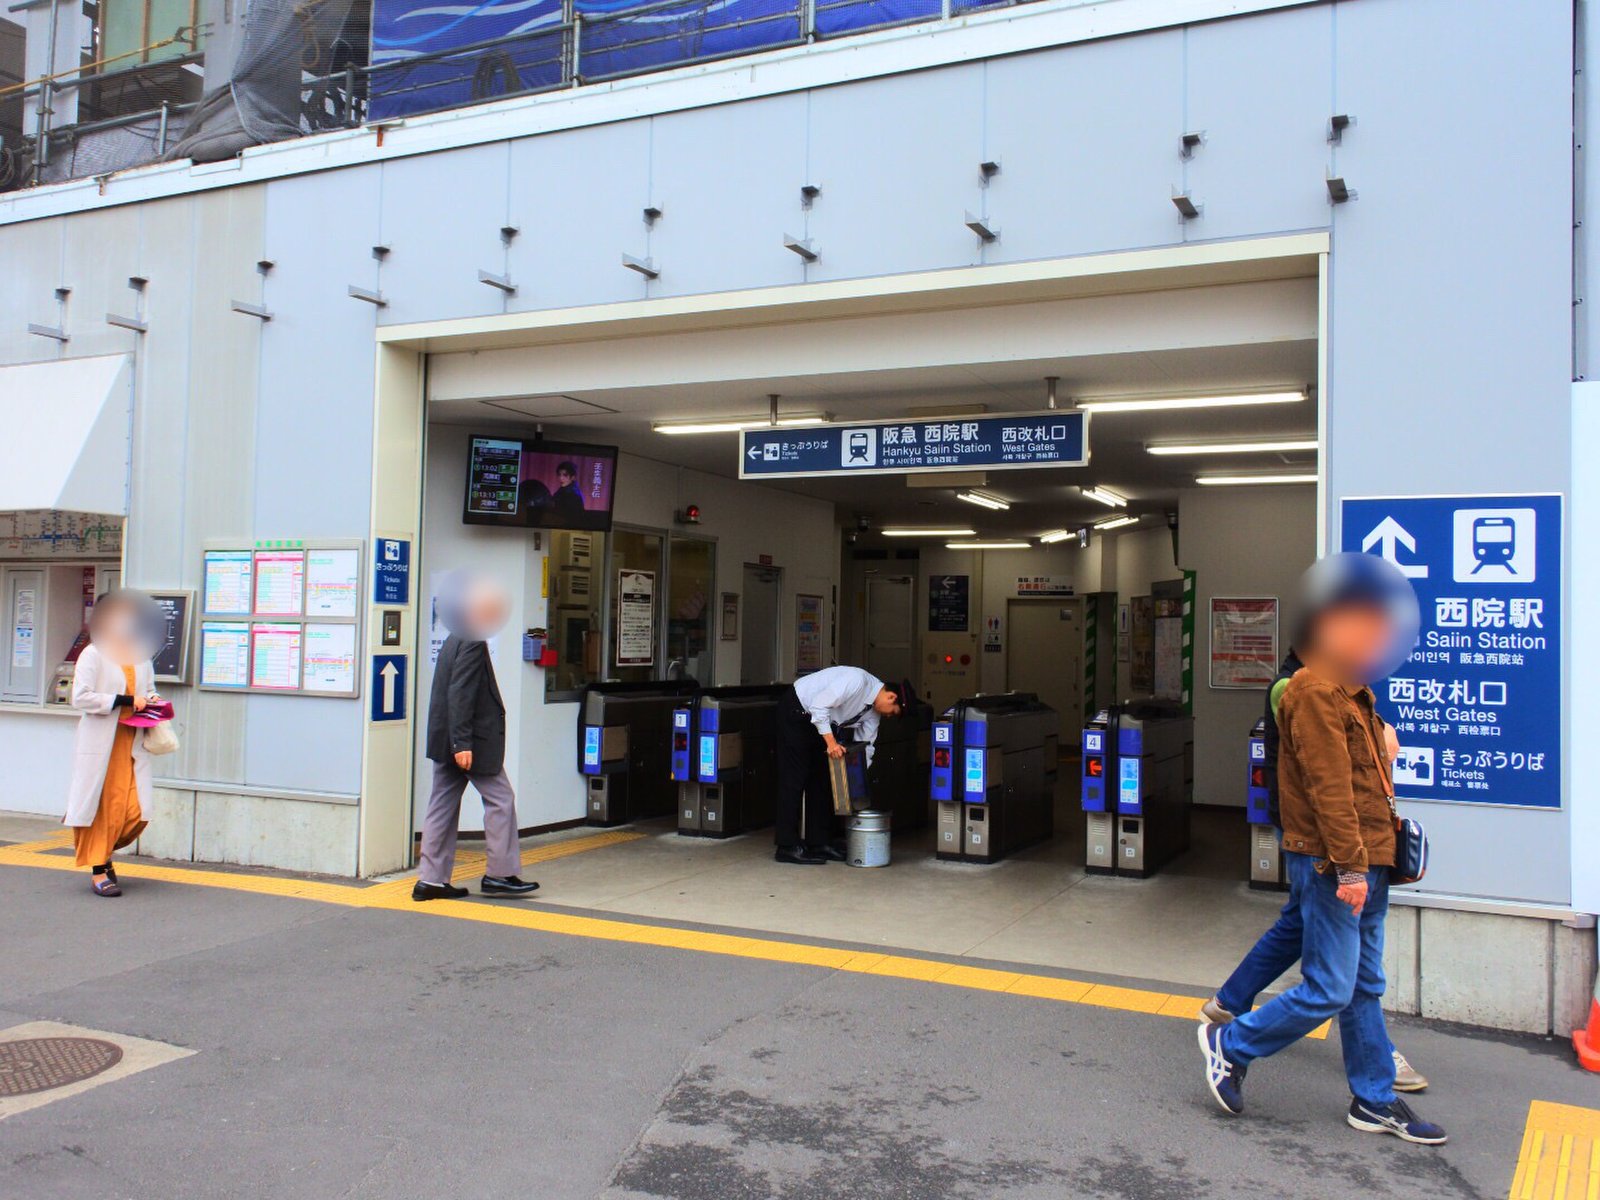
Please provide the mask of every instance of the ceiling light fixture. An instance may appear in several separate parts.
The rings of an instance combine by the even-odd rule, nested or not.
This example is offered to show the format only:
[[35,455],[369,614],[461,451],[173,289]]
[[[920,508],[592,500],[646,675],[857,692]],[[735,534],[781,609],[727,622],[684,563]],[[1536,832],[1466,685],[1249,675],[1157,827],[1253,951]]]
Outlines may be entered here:
[[893,537],[972,537],[976,536],[975,530],[968,528],[938,528],[894,527],[881,530],[882,536]]
[[1251,474],[1196,476],[1196,483],[1201,485],[1222,486],[1273,484],[1309,484],[1317,482],[1317,475],[1313,473],[1284,473],[1282,474]]
[[1146,446],[1147,452],[1154,455],[1191,455],[1314,451],[1319,447],[1315,437],[1257,441],[1150,444]]
[[1139,523],[1141,517],[1130,515],[1125,515],[1096,523],[1091,527],[1097,532],[1105,532]]
[[1024,541],[951,541],[945,543],[947,549],[956,550],[999,550],[1032,549],[1031,543]]
[[1114,508],[1125,508],[1128,503],[1128,498],[1108,488],[1093,486],[1088,487],[1080,487],[1080,493],[1086,498]]
[[1052,544],[1071,539],[1077,535],[1073,532],[1063,529],[1058,529],[1039,534],[1037,540],[1042,544]]
[[1086,398],[1079,401],[1077,407],[1084,412],[1103,413],[1178,410],[1297,402],[1306,399],[1305,391],[1275,391],[1256,393],[1154,397],[1105,397],[1097,399]]
[[652,424],[653,431],[659,434],[674,435],[707,434],[774,428],[797,427],[828,423],[833,418],[829,413],[813,412],[811,413],[788,414],[774,418],[770,416],[722,418],[658,422]]
[[957,499],[996,511],[1006,511],[1011,507],[1010,502],[988,493],[975,490],[957,492]]

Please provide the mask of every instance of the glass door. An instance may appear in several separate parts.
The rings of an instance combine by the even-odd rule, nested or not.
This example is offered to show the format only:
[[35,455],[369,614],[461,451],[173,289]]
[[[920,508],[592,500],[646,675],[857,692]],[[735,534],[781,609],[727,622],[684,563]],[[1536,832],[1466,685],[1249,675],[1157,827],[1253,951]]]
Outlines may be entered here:
[[707,687],[714,683],[713,660],[715,641],[712,631],[712,603],[715,593],[715,545],[712,541],[675,535],[670,536],[666,617],[666,679],[690,678]]
[[645,681],[662,677],[661,615],[663,610],[665,536],[661,532],[615,528],[611,536],[607,584],[609,596],[608,645],[605,678],[626,682]]

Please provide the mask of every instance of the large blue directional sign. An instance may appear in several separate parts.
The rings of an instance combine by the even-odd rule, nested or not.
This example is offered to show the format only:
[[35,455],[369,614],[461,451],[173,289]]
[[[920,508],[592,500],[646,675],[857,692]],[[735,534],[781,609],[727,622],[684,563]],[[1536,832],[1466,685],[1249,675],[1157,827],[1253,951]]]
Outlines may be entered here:
[[1419,598],[1422,619],[1418,644],[1407,662],[1375,688],[1381,714],[1394,725],[1402,747],[1393,772],[1397,795],[1407,799],[1551,808],[1561,806],[1561,692],[1562,497],[1542,494],[1344,499],[1341,512],[1342,549],[1375,553],[1395,563],[1411,579]]
[[1052,411],[1034,414],[884,422],[841,423],[805,428],[768,428],[745,431],[741,439],[740,478],[894,474],[975,469],[988,470],[1082,466],[1088,463],[1087,415],[1080,412]]

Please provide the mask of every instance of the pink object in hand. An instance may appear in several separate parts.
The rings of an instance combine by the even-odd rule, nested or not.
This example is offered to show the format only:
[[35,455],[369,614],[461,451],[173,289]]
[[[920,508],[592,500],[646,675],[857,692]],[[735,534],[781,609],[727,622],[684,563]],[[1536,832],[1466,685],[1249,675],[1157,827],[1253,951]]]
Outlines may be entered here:
[[137,728],[148,728],[172,719],[174,715],[173,705],[168,701],[162,700],[147,704],[143,711],[133,713],[123,719],[123,723]]

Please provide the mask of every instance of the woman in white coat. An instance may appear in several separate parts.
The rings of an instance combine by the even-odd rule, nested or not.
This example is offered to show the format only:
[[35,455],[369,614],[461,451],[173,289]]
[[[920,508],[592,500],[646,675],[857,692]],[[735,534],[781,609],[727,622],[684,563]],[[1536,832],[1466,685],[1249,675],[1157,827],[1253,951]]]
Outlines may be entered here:
[[149,614],[139,594],[120,591],[104,595],[95,605],[90,618],[91,644],[82,650],[73,673],[72,705],[82,711],[76,734],[74,761],[64,823],[73,829],[77,865],[91,869],[94,894],[110,898],[121,894],[111,860],[113,852],[132,843],[146,826],[139,801],[151,794],[152,767],[139,730],[127,721],[155,699]]

